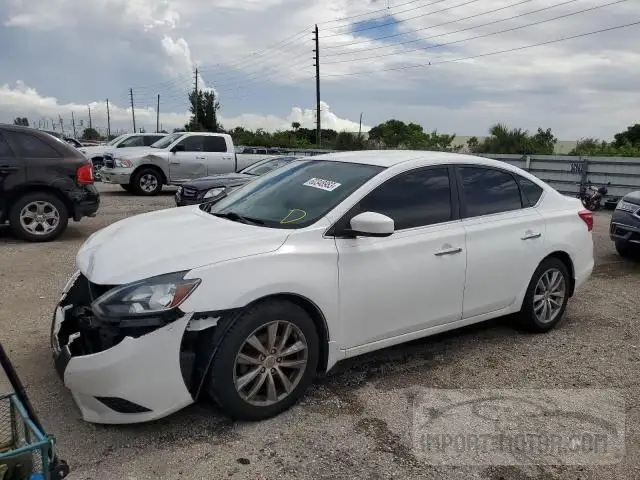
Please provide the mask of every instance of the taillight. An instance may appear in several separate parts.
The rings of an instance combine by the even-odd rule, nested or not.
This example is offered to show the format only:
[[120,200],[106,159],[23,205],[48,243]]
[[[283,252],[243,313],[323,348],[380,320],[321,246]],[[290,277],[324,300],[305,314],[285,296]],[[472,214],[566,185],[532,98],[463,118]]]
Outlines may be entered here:
[[589,232],[593,231],[593,215],[591,211],[587,210],[582,210],[578,212],[579,217],[584,221],[587,226]]
[[79,184],[94,184],[93,169],[91,163],[86,163],[76,169],[76,182]]

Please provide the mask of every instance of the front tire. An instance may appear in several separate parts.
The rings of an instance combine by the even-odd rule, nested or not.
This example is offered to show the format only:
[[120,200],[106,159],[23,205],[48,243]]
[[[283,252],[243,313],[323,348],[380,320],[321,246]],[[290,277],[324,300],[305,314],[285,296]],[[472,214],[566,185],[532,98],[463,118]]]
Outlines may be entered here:
[[570,292],[570,276],[566,265],[558,259],[553,257],[543,260],[534,273],[528,287],[519,317],[520,325],[528,331],[536,333],[544,333],[555,327],[563,319]]
[[149,196],[153,196],[158,194],[161,192],[163,183],[163,178],[159,171],[153,168],[143,168],[135,174],[131,184],[132,184],[134,190],[138,195]]
[[12,206],[9,215],[10,226],[15,235],[24,240],[32,242],[44,242],[51,241],[59,237],[68,226],[68,212],[66,206],[57,196],[44,192],[33,192],[20,197]]
[[315,376],[319,353],[319,340],[313,321],[302,308],[288,301],[270,301],[251,307],[238,318],[226,333],[214,358],[209,372],[207,389],[209,394],[221,407],[223,411],[233,419],[254,421],[269,418],[291,407],[303,394]]

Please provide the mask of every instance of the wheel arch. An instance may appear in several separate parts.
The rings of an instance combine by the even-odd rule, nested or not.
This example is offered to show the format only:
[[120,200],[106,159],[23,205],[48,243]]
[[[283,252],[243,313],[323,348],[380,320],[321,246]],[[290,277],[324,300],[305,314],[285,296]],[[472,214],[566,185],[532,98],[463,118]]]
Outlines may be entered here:
[[562,250],[556,250],[545,257],[541,260],[540,264],[546,260],[550,258],[555,258],[562,262],[566,266],[569,273],[569,283],[570,281],[569,290],[569,296],[573,296],[574,291],[575,287],[575,271],[573,262],[570,255],[566,252]]
[[164,171],[161,167],[155,164],[151,163],[143,163],[134,169],[132,173],[130,178],[133,180],[138,173],[142,170],[146,168],[156,170],[161,176],[162,184],[166,185],[168,181],[167,176]]
[[314,323],[320,342],[319,346],[320,350],[319,362],[317,366],[317,372],[325,372],[328,364],[329,350],[329,341],[330,339],[328,325],[325,317],[318,305],[303,295],[292,293],[284,292],[282,293],[270,294],[259,298],[252,301],[243,308],[243,310],[261,303],[273,300],[281,300],[288,301],[300,307],[307,313]]

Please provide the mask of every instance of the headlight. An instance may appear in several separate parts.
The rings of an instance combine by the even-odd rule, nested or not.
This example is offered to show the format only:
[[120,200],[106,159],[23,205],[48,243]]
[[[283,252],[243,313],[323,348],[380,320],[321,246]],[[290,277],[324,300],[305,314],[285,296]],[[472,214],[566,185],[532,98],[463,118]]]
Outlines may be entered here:
[[164,312],[177,307],[190,296],[200,283],[200,279],[184,279],[185,272],[178,272],[159,276],[114,288],[94,301],[92,307],[97,314],[112,317],[122,317],[137,316]]
[[220,188],[213,188],[207,191],[203,197],[204,198],[210,198],[218,196],[220,194],[225,191],[225,190],[224,186]]
[[616,206],[616,210],[620,210],[633,213],[635,211],[640,209],[640,205],[633,204],[629,202],[623,201],[625,200],[620,200]]
[[132,162],[128,160],[119,158],[115,158],[114,161],[114,165],[115,167],[124,168],[129,168],[133,166]]

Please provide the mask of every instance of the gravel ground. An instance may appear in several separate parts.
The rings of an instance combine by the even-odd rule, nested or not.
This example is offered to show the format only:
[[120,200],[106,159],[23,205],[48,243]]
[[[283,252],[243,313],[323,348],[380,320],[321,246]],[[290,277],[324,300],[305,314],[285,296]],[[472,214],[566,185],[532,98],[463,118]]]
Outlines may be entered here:
[[[640,266],[618,258],[607,235],[609,214],[597,213],[595,224],[596,268],[591,279],[570,303],[566,319],[558,328],[546,335],[526,335],[513,329],[509,317],[344,361],[326,377],[318,380],[300,404],[276,418],[259,423],[233,423],[206,405],[196,405],[172,416],[150,424],[127,426],[97,426],[83,422],[52,366],[48,339],[52,310],[68,277],[72,274],[75,251],[90,234],[121,218],[173,205],[172,190],[154,198],[136,198],[113,186],[100,185],[103,203],[98,216],[72,225],[58,242],[38,245],[18,242],[6,231],[0,231],[0,335],[47,429],[58,437],[58,453],[71,464],[73,479],[220,478],[347,478],[372,480],[393,478],[526,479],[640,478],[639,373]],[[621,463],[608,466],[432,466],[419,462],[409,443],[411,413],[409,399],[423,388],[463,388],[568,389],[577,388],[618,389],[626,403],[626,454]]]

